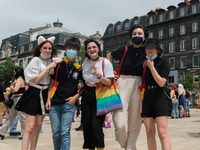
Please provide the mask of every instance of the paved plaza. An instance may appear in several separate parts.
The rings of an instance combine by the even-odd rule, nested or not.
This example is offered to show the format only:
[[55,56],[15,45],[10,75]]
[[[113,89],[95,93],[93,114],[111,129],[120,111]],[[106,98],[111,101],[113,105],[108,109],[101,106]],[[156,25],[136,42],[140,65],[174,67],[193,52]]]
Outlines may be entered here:
[[[200,150],[200,134],[197,133],[200,132],[200,112],[197,112],[196,109],[191,109],[191,116],[190,118],[178,119],[169,119],[169,133],[172,145],[172,149],[175,150]],[[49,119],[45,118],[44,120],[42,130],[43,128],[43,133],[40,134],[37,146],[37,150],[54,150],[53,145],[51,129],[50,123]],[[80,124],[80,117],[76,118],[75,119],[75,123],[74,121],[72,125],[71,136],[71,149],[69,150],[82,150],[83,139],[83,135],[81,131],[75,131],[75,128],[79,126]],[[21,142],[22,141],[18,140],[18,137],[10,136],[8,132],[4,140],[0,140],[0,149],[3,150],[20,150],[21,148]],[[119,145],[115,140],[113,124],[112,123],[112,127],[108,129],[104,129],[105,139],[105,146],[106,144],[105,150],[122,150]],[[145,130],[144,124],[143,123],[139,137],[137,141],[137,146],[138,150],[147,150],[147,146]],[[158,138],[158,134],[157,137],[157,142],[158,150],[161,150],[160,142]],[[18,123],[18,130],[20,130],[20,123]]]

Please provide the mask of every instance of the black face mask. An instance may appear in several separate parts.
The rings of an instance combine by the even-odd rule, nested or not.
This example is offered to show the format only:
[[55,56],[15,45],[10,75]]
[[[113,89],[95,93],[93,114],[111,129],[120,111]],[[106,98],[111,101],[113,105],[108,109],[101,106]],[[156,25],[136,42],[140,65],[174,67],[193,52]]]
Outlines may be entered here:
[[140,45],[143,41],[143,37],[141,36],[136,36],[132,37],[132,42],[136,45]]

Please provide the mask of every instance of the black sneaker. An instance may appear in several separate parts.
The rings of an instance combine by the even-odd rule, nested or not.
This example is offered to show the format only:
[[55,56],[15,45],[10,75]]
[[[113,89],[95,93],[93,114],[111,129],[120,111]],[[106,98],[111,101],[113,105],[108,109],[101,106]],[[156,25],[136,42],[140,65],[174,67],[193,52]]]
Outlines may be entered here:
[[10,132],[9,135],[12,136],[16,136],[21,135],[21,132]]
[[171,118],[172,119],[174,119],[173,115]]
[[77,131],[83,131],[83,126],[81,125],[77,128],[74,129]]
[[0,134],[1,141],[2,140],[4,140],[5,136],[4,136]]
[[22,140],[23,137],[19,137],[19,140]]

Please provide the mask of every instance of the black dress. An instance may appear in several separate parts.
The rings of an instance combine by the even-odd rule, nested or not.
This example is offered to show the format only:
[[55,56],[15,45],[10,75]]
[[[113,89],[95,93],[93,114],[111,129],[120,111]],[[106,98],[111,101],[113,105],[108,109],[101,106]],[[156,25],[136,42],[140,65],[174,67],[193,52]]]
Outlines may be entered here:
[[[143,106],[142,113],[142,117],[151,117],[155,118],[159,116],[171,116],[172,106],[172,102],[170,98],[170,92],[168,88],[166,87],[167,83],[166,83],[165,87],[159,87],[159,86],[154,79],[148,66],[145,73],[146,87],[144,95]],[[161,77],[167,79],[168,79],[169,74],[170,70],[169,63],[166,59],[164,59],[157,57],[154,61],[154,65],[156,70]],[[153,87],[153,88],[150,87],[154,86]]]

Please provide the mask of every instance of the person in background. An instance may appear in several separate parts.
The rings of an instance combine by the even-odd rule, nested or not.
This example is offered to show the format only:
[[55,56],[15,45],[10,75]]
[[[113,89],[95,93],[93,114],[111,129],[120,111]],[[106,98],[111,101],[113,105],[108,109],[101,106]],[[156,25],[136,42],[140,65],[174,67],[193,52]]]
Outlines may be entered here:
[[[112,116],[113,122],[115,129],[115,136],[121,147],[121,148],[125,148],[128,150],[136,150],[136,142],[139,135],[142,123],[142,118],[138,114],[140,107],[140,102],[141,94],[138,88],[142,83],[143,69],[143,64],[146,59],[145,56],[143,44],[144,45],[147,38],[148,40],[148,29],[143,25],[133,25],[129,31],[129,35],[132,40],[132,45],[127,46],[127,51],[123,60],[119,79],[117,80],[117,84],[120,96],[123,104],[123,108],[118,110],[114,111]],[[126,47],[123,46],[107,54],[107,58],[112,62],[112,58],[117,61],[121,62],[123,56],[125,52]]]
[[172,114],[171,119],[175,118],[175,114],[176,115],[176,119],[178,119],[179,115],[178,107],[179,103],[179,96],[176,85],[172,85],[171,88],[172,86],[172,90],[170,94],[171,98],[174,96],[175,93],[176,101],[177,102],[172,103]]
[[111,128],[112,115],[110,111],[108,114],[107,112],[103,125],[104,128]]
[[180,107],[179,114],[180,118],[184,117],[184,106],[183,108],[184,102],[183,104],[184,100],[185,99],[183,99],[185,95],[185,91],[183,85],[181,84],[178,85],[179,101],[179,109]]
[[[14,69],[13,74],[15,80],[14,84],[11,84],[10,87],[10,91],[8,93],[9,96],[12,92],[14,95],[13,100],[13,104],[9,112],[9,114],[4,123],[0,129],[0,136],[2,141],[4,139],[7,132],[9,128],[13,121],[16,117],[18,114],[21,124],[21,130],[22,134],[24,133],[26,122],[26,114],[24,112],[18,111],[15,108],[16,105],[19,100],[25,91],[25,85],[24,74],[24,70],[22,68],[18,67]],[[19,137],[19,140],[23,139],[21,138],[23,137]]]
[[142,116],[144,119],[144,124],[146,129],[148,148],[150,150],[155,150],[157,149],[155,136],[156,135],[156,131],[155,122],[156,124],[158,133],[161,144],[162,150],[171,150],[171,144],[168,132],[168,116],[171,116],[172,104],[171,98],[170,96],[170,92],[167,86],[167,81],[170,71],[169,63],[168,60],[161,58],[160,57],[163,52],[164,51],[160,48],[160,44],[158,40],[154,38],[149,38],[145,46],[145,49],[147,61],[147,67],[145,73],[145,78],[146,86],[144,96],[143,105],[141,102],[142,108]]
[[199,109],[198,100],[199,94],[198,90],[196,90],[194,96],[194,101],[197,108],[196,112],[197,111],[200,111]]
[[188,86],[184,85],[185,92],[184,101],[184,111],[185,109],[184,116],[186,117],[190,117],[190,106],[189,106],[190,104],[190,100],[191,92],[190,93],[187,89],[187,87]]
[[4,86],[5,80],[4,82],[4,78],[0,78],[0,126],[2,126],[3,116],[4,116],[6,111],[6,107],[3,102],[6,100],[7,100],[8,96],[7,97],[6,87]]

